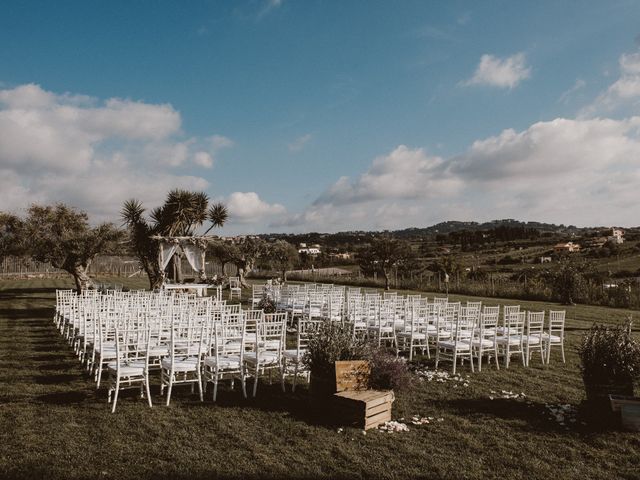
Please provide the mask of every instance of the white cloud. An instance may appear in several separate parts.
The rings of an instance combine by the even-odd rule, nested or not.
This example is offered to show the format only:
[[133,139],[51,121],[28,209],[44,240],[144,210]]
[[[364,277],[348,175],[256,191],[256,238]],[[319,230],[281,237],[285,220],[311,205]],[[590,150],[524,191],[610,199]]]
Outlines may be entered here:
[[621,111],[624,113],[637,113],[637,108],[640,103],[640,53],[634,53],[630,54],[622,54],[619,60],[620,74],[618,79],[596,98],[594,102],[581,110],[579,116],[583,117],[587,117],[606,114],[611,114],[617,111]]
[[531,69],[526,63],[525,55],[522,52],[503,59],[497,57],[489,54],[482,55],[478,66],[472,77],[461,84],[466,86],[475,85],[489,86],[512,89],[522,81],[530,77],[531,73]]
[[257,18],[259,20],[266,15],[272,11],[277,9],[282,6],[285,0],[266,0],[262,8],[259,12]]
[[557,101],[561,103],[567,104],[571,98],[577,92],[582,89],[586,86],[586,82],[582,79],[578,78],[571,87],[562,93]]
[[379,199],[412,199],[427,198],[450,194],[458,190],[461,185],[444,171],[444,161],[441,157],[427,155],[423,149],[413,149],[400,145],[387,155],[374,159],[370,168],[356,179],[352,181],[347,177],[342,177],[316,200],[315,204],[324,204],[341,205],[359,203]]
[[0,210],[24,208],[31,202],[48,202],[65,201],[87,210],[94,220],[117,220],[120,207],[125,199],[135,195],[151,207],[161,202],[169,189],[177,187],[199,190],[209,188],[205,178],[174,173],[174,169],[190,162],[208,168],[213,165],[215,152],[234,144],[228,138],[217,135],[202,139],[185,137],[181,131],[181,116],[173,107],[113,98],[104,101],[81,95],[52,93],[33,83],[12,88],[0,89],[0,188]]
[[295,153],[301,151],[312,138],[312,134],[306,134],[299,137],[291,143],[288,146],[289,151]]
[[637,186],[640,172],[640,116],[622,120],[606,119],[559,119],[536,123],[521,132],[508,129],[495,136],[476,141],[463,154],[447,159],[428,156],[423,150],[399,146],[387,155],[374,159],[368,170],[354,180],[342,177],[304,211],[275,219],[270,226],[299,231],[318,230],[389,229],[426,225],[445,220],[488,220],[496,218],[513,218],[583,225],[635,224],[634,207],[640,200]]
[[199,151],[194,154],[194,163],[204,168],[212,168],[213,164],[213,158],[208,152]]
[[233,223],[249,223],[264,220],[264,217],[271,217],[275,215],[280,215],[285,213],[285,207],[276,203],[270,204],[260,199],[257,193],[253,192],[234,192],[228,198],[226,202],[229,212],[229,220]]
[[210,142],[212,150],[217,151],[224,148],[228,148],[233,146],[234,142],[230,139],[224,136],[220,135],[214,135],[206,139]]

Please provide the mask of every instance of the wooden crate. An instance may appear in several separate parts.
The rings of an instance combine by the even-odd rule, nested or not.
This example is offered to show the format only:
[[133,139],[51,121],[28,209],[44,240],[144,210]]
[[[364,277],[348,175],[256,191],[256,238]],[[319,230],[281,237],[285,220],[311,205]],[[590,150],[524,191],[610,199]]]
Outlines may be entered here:
[[341,392],[347,390],[366,390],[370,373],[370,363],[364,360],[350,360],[348,361],[336,361],[335,364],[336,392]]
[[640,431],[640,404],[635,404],[627,403],[621,405],[621,417],[622,425],[626,430],[635,431]]
[[627,396],[623,395],[616,395],[610,394],[609,396],[611,407],[613,412],[620,412],[623,405],[627,404],[636,405],[640,405],[640,397]]
[[391,420],[391,416],[392,404],[395,398],[393,391],[364,390],[348,391],[337,392],[333,397],[337,415],[342,423],[350,426],[354,426],[365,429],[374,428],[383,423]]

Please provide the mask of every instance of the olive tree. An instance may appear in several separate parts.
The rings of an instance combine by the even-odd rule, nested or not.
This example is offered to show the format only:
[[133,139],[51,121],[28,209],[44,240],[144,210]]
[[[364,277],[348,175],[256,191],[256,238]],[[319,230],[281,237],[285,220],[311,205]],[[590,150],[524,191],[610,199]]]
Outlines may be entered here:
[[267,246],[265,241],[257,237],[245,237],[238,242],[233,244],[230,250],[233,261],[238,270],[238,275],[242,286],[248,288],[249,286],[246,281],[246,275],[254,269],[257,261],[267,253]]
[[278,240],[268,246],[268,257],[272,264],[281,274],[282,281],[286,281],[286,276],[287,270],[290,270],[299,259],[299,255],[295,246],[284,240]]
[[8,256],[19,256],[24,254],[24,236],[23,232],[24,228],[24,222],[19,216],[10,213],[0,212],[0,263]]
[[87,271],[93,260],[99,253],[108,253],[116,248],[117,242],[123,234],[111,223],[104,223],[94,227],[90,225],[87,213],[61,203],[53,205],[33,205],[28,209],[27,216],[23,222],[22,233],[24,245],[24,251],[35,260],[48,263],[71,274],[74,279],[77,291],[81,292],[93,285]]
[[385,281],[385,289],[389,290],[391,276],[394,269],[400,269],[404,268],[416,260],[410,244],[406,241],[400,240],[387,236],[383,236],[375,239],[367,246],[361,249],[358,253],[358,259],[361,270],[366,274],[377,272],[381,273]]

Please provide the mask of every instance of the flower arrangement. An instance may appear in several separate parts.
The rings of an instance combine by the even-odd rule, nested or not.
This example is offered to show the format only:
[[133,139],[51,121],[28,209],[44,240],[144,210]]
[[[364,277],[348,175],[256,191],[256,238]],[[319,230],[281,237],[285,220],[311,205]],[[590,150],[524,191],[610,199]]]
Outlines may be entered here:
[[335,376],[335,362],[346,360],[362,360],[367,358],[367,347],[364,341],[353,337],[351,329],[345,326],[328,322],[320,324],[315,334],[309,341],[306,354],[303,359],[304,364],[310,371],[312,376],[328,379]]
[[386,349],[382,348],[371,349],[368,355],[370,366],[369,387],[374,389],[385,390],[393,389],[395,391],[401,391],[410,386],[411,378],[406,359],[398,357],[394,354]]
[[580,360],[580,368],[585,385],[588,399],[593,401],[602,400],[610,393],[617,393],[625,395],[633,395],[633,383],[640,378],[640,343],[634,339],[631,330],[631,322],[629,321],[622,325],[615,326],[595,325],[583,336],[582,341],[578,349]]
[[[339,324],[329,323],[324,323],[319,325],[317,332],[310,340],[303,361],[305,365],[311,372],[312,394],[318,393],[327,394],[331,389],[326,383],[335,384],[335,362],[339,361],[360,360],[366,360],[369,364],[370,369],[366,386],[373,389],[387,390],[392,389],[399,391],[408,387],[411,381],[411,377],[406,360],[398,357],[393,353],[387,350],[368,343],[362,339],[354,338],[351,328]],[[319,383],[321,388],[314,388],[314,382],[317,387]]]
[[263,294],[262,298],[258,304],[258,308],[263,310],[267,314],[276,312],[276,305],[274,301],[268,295],[264,294]]

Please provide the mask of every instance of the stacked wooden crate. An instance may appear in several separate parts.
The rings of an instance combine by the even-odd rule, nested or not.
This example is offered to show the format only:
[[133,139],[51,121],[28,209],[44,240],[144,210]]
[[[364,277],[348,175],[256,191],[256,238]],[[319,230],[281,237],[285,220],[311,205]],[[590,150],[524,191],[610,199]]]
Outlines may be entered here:
[[346,425],[367,429],[374,428],[383,423],[391,420],[391,412],[395,394],[390,389],[386,391],[366,389],[370,369],[367,361],[345,361],[336,363],[336,388],[337,392],[333,397],[333,403],[340,422]]

